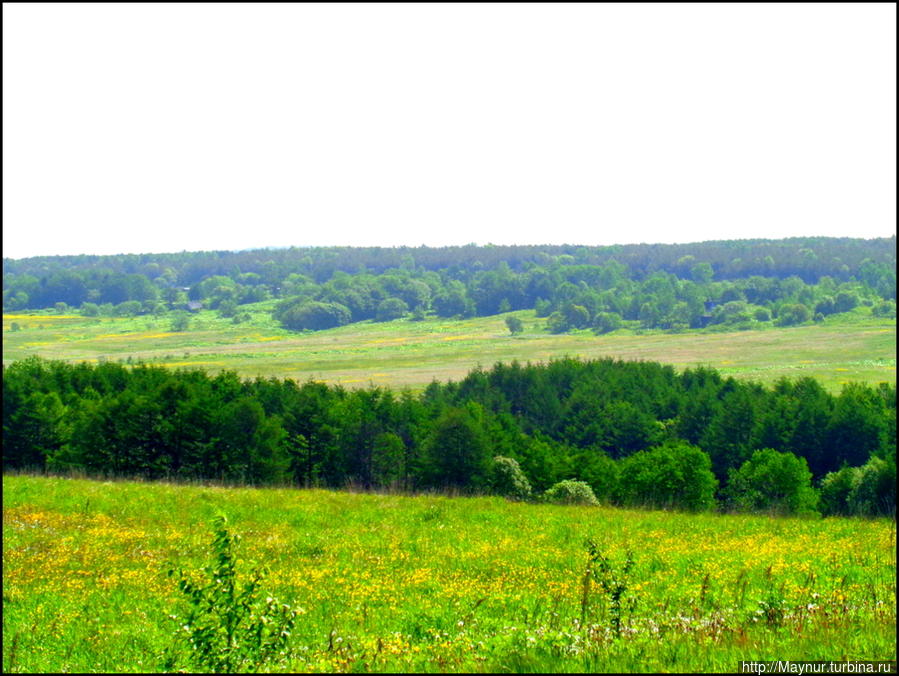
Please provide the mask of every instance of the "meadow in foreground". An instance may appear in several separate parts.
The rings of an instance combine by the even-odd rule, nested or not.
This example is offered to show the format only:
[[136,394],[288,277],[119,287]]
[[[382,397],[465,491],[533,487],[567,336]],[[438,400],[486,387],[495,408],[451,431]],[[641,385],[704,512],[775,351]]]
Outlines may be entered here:
[[[741,659],[896,659],[895,522],[833,518],[813,520],[523,504],[496,498],[412,497],[303,490],[251,489],[7,476],[3,477],[4,671],[150,671],[163,668],[162,654],[177,627],[167,616],[182,613],[184,600],[166,570],[172,564],[196,571],[208,560],[213,516],[225,513],[234,532],[243,536],[240,570],[249,571],[253,559],[271,568],[263,589],[300,612],[289,642],[290,654],[268,669],[311,671],[731,671]],[[617,604],[607,589],[585,573],[589,562],[586,540],[593,539],[622,591]],[[625,574],[628,551],[634,564]]]

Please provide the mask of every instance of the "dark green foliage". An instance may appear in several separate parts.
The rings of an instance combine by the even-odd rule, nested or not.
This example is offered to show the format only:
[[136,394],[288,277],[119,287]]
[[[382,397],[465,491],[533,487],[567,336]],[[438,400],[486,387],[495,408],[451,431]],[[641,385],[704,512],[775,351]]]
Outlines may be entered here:
[[884,447],[887,433],[887,418],[883,412],[884,401],[870,388],[853,384],[847,384],[835,402],[832,414],[825,430],[823,458],[816,472],[832,471],[845,463],[855,467],[863,464],[869,456]]
[[306,300],[301,297],[280,303],[274,314],[275,318],[287,328],[293,330],[318,330],[336,327],[349,323],[351,319],[351,312],[346,306],[339,303],[326,303]]
[[593,319],[593,324],[594,332],[599,335],[612,332],[622,327],[622,320],[620,315],[616,312],[598,312]]
[[171,615],[170,619],[176,626],[174,633],[175,647],[166,653],[166,667],[171,670],[181,666],[207,669],[215,673],[232,673],[240,671],[256,671],[283,662],[289,655],[288,642],[298,615],[297,611],[262,592],[261,585],[267,573],[266,568],[256,567],[244,583],[239,580],[237,570],[237,546],[240,539],[238,535],[230,533],[224,515],[214,519],[213,562],[200,571],[200,575],[190,574],[179,568],[169,568],[168,575],[176,579],[179,590],[186,599],[189,608],[181,615]]
[[514,316],[510,316],[505,318],[505,322],[507,327],[511,334],[515,335],[523,332],[524,328],[523,323],[520,318]]
[[822,479],[819,491],[821,512],[825,515],[849,515],[851,511],[849,498],[858,482],[859,468],[846,466],[838,471],[829,473]]
[[4,379],[3,396],[4,419],[3,430],[3,469],[15,468],[44,469],[49,461],[57,455],[65,440],[65,410],[56,391],[45,393],[39,392],[30,393],[25,389],[7,387],[8,380]]
[[372,483],[382,486],[393,487],[401,485],[406,475],[406,448],[403,441],[397,434],[390,432],[384,432],[379,434],[374,438],[372,446]]
[[188,299],[240,321],[239,305],[275,298],[284,299],[273,315],[288,328],[317,330],[363,320],[399,318],[412,308],[418,318],[432,311],[443,317],[481,316],[533,308],[539,317],[547,317],[549,331],[560,332],[591,327],[599,334],[615,331],[622,322],[639,322],[642,328],[676,331],[716,324],[728,328],[750,329],[774,316],[779,324],[791,325],[864,306],[873,307],[879,316],[890,316],[896,307],[883,304],[895,300],[895,238],[876,240],[799,238],[775,241],[708,242],[690,245],[465,247],[427,248],[322,248],[146,255],[47,257],[4,261],[3,309],[81,307],[84,313],[154,314],[185,307]]
[[861,467],[844,467],[825,476],[821,483],[820,492],[822,513],[827,514],[850,515],[895,515],[896,501],[896,466],[895,451],[884,457],[874,456]]
[[711,457],[713,470],[718,478],[723,480],[726,476],[729,468],[740,466],[749,456],[753,430],[757,421],[755,399],[746,386],[723,391],[723,396],[719,395],[721,404],[714,407],[715,413],[709,420],[708,424],[698,443]]
[[[231,371],[213,376],[198,370],[175,371],[139,364],[69,364],[29,358],[3,368],[4,469],[43,469],[137,476],[206,478],[248,483],[380,488],[510,492],[509,481],[543,492],[564,480],[584,482],[601,502],[706,510],[717,478],[732,505],[748,509],[804,510],[811,504],[802,490],[809,469],[817,482],[844,465],[855,468],[850,480],[827,478],[823,508],[829,513],[884,513],[896,500],[886,488],[895,472],[895,386],[847,385],[839,396],[828,394],[815,379],[781,380],[771,389],[722,377],[707,367],[676,373],[672,367],[649,362],[560,359],[544,364],[497,364],[489,370],[476,369],[459,382],[433,383],[419,395],[374,387],[349,391],[320,383],[258,378],[244,382]],[[501,455],[508,476],[500,480],[493,457]]]
[[872,314],[877,317],[890,318],[896,318],[896,305],[895,301],[887,300],[872,306]]
[[621,504],[640,505],[696,511],[712,509],[715,505],[715,493],[719,482],[711,470],[711,462],[708,455],[699,448],[681,442],[639,452],[622,460],[618,482],[618,497]]
[[433,302],[433,308],[437,315],[443,317],[467,317],[475,314],[475,308],[474,304],[468,296],[464,285],[461,282],[455,281],[448,284],[445,289],[435,295]]
[[393,297],[384,300],[378,305],[376,315],[377,321],[388,321],[399,318],[404,317],[407,313],[409,309],[408,305],[402,299]]
[[800,324],[808,321],[813,317],[808,307],[800,303],[795,303],[782,307],[776,323],[780,326],[790,326]]
[[726,491],[731,505],[738,510],[768,510],[780,513],[793,513],[798,514],[815,513],[818,503],[818,496],[811,484],[812,476],[805,459],[797,457],[791,453],[784,453],[771,449],[762,449],[754,452],[751,458],[736,470],[731,470],[729,484]]
[[462,488],[483,486],[488,478],[489,464],[486,438],[479,422],[465,409],[450,408],[435,421],[432,432],[425,443],[426,454],[429,464],[427,483],[432,486]]
[[861,514],[895,515],[896,505],[896,465],[894,453],[886,459],[875,456],[860,468],[854,479],[853,486],[847,500],[850,513]]
[[621,462],[616,462],[603,452],[590,449],[572,455],[567,471],[585,482],[591,487],[598,501],[605,503],[611,503],[618,500],[618,496],[620,484]]

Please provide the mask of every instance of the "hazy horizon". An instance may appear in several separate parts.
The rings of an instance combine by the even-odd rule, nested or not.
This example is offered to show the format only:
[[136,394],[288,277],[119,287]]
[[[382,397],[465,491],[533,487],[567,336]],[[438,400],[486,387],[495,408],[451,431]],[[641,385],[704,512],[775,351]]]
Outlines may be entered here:
[[570,247],[591,247],[677,245],[684,246],[720,242],[784,241],[796,239],[853,239],[860,240],[895,239],[896,232],[886,236],[878,237],[825,236],[807,235],[791,237],[767,238],[760,237],[751,238],[716,239],[682,242],[624,242],[609,244],[593,244],[578,242],[549,243],[545,242],[531,244],[487,242],[483,243],[469,242],[457,244],[433,245],[422,244],[416,245],[294,245],[272,246],[254,246],[235,249],[187,249],[164,251],[144,251],[104,253],[39,254],[19,257],[3,256],[3,260],[22,260],[30,258],[91,256],[158,255],[220,251],[235,253],[264,250],[308,249],[327,248],[358,248],[362,249],[375,248],[446,248],[475,246],[479,247],[498,246]]

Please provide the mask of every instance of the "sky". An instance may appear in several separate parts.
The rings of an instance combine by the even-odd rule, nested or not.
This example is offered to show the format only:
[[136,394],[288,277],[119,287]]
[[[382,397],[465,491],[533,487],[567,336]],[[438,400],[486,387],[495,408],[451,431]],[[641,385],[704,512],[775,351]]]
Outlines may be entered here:
[[801,236],[887,237],[896,233],[896,4],[59,4],[3,3],[3,255],[11,259],[37,255],[147,253],[277,246],[658,243]]

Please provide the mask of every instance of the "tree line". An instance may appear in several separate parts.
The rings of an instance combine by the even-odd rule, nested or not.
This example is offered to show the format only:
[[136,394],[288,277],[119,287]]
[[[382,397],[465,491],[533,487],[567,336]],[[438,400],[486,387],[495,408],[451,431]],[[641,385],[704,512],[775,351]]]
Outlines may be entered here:
[[847,384],[839,395],[831,395],[813,378],[782,379],[771,388],[723,377],[710,367],[677,371],[659,363],[562,359],[543,364],[498,363],[488,370],[477,368],[459,382],[433,383],[419,394],[376,387],[359,390],[277,378],[242,380],[233,372],[175,371],[152,365],[64,363],[34,357],[3,367],[3,469],[79,470],[129,476],[198,478],[307,486],[389,488],[411,491],[448,488],[525,497],[580,482],[607,504],[654,506],[696,510],[713,508],[835,514],[881,514],[895,511],[896,386]]
[[[134,257],[60,257],[4,261],[4,309],[8,311],[54,307],[62,311],[75,308],[87,316],[157,314],[187,307],[191,300],[240,322],[240,305],[279,298],[272,315],[290,330],[317,330],[365,320],[387,321],[403,317],[422,319],[430,313],[443,317],[489,316],[514,310],[535,309],[552,333],[589,328],[600,334],[616,330],[626,322],[648,329],[680,330],[705,327],[750,328],[772,322],[782,325],[800,324],[867,305],[876,316],[895,317],[895,240],[813,240],[701,243],[675,260],[672,256],[682,245],[623,247],[450,247],[442,249],[350,249],[330,248],[214,254],[207,252]],[[762,263],[746,267],[720,257],[740,253]],[[231,260],[231,269],[222,275],[220,262]],[[279,260],[259,261],[269,254]],[[456,258],[461,251],[471,257]],[[359,266],[348,273],[351,262]]]

